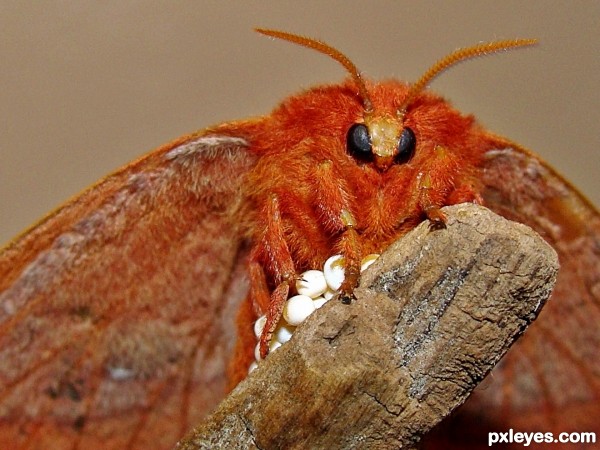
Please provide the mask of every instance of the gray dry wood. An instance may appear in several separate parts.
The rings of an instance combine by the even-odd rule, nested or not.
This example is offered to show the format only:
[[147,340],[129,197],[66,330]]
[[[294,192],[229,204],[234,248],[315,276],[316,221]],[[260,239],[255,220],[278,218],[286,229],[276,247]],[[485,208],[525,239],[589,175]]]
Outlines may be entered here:
[[178,444],[178,449],[304,449],[308,448],[347,449],[382,449],[411,448],[426,433],[463,402],[539,312],[554,284],[559,264],[555,252],[528,227],[508,221],[481,207],[465,204],[443,209],[448,217],[447,229],[430,230],[426,222],[391,246],[363,276],[354,301],[349,306],[333,299],[311,316],[297,331],[290,342],[272,354],[220,404],[217,410]]

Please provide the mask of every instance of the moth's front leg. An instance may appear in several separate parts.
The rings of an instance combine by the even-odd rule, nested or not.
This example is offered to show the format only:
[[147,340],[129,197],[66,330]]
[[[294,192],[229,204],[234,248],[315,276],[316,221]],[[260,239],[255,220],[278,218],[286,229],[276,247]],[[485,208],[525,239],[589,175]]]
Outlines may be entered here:
[[[284,236],[284,231],[279,203],[277,196],[273,194],[269,198],[265,206],[263,227],[264,231],[262,237],[252,251],[250,259],[250,267],[251,295],[254,303],[258,309],[266,314],[266,322],[259,341],[260,354],[263,359],[269,353],[269,343],[280,319],[290,290],[290,286],[297,278],[293,260]],[[275,285],[274,291],[270,294],[266,280],[265,268],[272,277]]]
[[422,210],[431,223],[431,228],[436,229],[441,228],[445,228],[446,218],[445,214],[440,210],[443,205],[443,201],[439,199],[440,195],[435,190],[432,176],[429,172],[424,174],[420,174],[418,181],[419,205]]
[[359,236],[358,232],[352,227],[348,227],[343,233],[340,239],[341,254],[344,256],[344,280],[340,288],[340,297],[343,303],[348,303],[352,300],[354,288],[357,286],[360,278],[360,264],[362,256],[360,249]]
[[352,198],[343,179],[335,176],[332,161],[324,161],[318,165],[315,172],[314,185],[317,196],[316,206],[322,218],[322,222],[326,228],[326,232],[333,234],[340,234],[333,250],[343,256],[345,277],[340,289],[342,300],[347,301],[352,297],[352,293],[359,281],[360,274],[361,250],[360,236],[357,228],[358,224],[351,208]]
[[432,158],[419,174],[417,180],[417,201],[420,209],[430,221],[432,228],[445,228],[446,216],[441,210],[442,207],[466,202],[482,203],[481,197],[475,188],[472,174],[462,172],[461,163],[456,154],[441,146],[436,146]]

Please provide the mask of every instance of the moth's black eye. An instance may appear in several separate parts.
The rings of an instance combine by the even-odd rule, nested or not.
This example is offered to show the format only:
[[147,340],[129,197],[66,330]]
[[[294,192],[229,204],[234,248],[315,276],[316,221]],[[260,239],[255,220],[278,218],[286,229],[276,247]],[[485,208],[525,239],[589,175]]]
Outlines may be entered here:
[[366,161],[371,161],[373,157],[371,142],[367,126],[360,123],[358,123],[351,126],[347,133],[347,149],[351,156],[359,160]]
[[416,138],[414,133],[409,127],[405,127],[402,132],[398,144],[398,153],[395,159],[396,163],[402,164],[410,160],[414,153],[416,145]]

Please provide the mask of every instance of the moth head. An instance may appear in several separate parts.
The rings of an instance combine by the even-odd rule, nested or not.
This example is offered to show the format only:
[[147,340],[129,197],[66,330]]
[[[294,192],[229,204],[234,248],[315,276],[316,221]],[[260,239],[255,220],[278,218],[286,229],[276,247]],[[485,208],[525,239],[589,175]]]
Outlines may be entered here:
[[372,163],[380,171],[385,171],[394,164],[403,164],[409,162],[418,146],[415,132],[404,124],[405,117],[412,104],[418,96],[434,79],[451,66],[471,58],[509,49],[533,45],[538,41],[534,39],[516,39],[477,44],[473,46],[456,50],[438,61],[432,66],[414,83],[410,85],[405,98],[397,107],[396,114],[392,116],[387,112],[377,110],[374,106],[361,73],[349,58],[336,49],[321,41],[298,35],[270,29],[256,29],[259,33],[292,42],[316,50],[329,56],[344,66],[354,81],[358,89],[358,95],[363,107],[363,116],[362,120],[350,126],[347,132],[346,145],[348,153],[358,161]]

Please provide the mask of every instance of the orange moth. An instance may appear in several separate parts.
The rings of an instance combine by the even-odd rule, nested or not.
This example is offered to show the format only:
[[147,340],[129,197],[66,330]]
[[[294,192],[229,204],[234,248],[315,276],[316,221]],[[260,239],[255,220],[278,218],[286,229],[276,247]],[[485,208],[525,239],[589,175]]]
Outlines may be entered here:
[[0,448],[111,449],[170,448],[247,373],[257,343],[252,324],[263,313],[267,318],[258,343],[259,357],[265,357],[285,303],[302,271],[320,267],[333,254],[342,254],[346,276],[340,291],[348,299],[358,280],[361,257],[380,251],[424,219],[443,227],[445,218],[439,208],[463,202],[479,202],[507,217],[531,225],[558,250],[562,266],[554,296],[534,324],[459,412],[424,443],[428,448],[484,447],[487,431],[600,431],[600,330],[600,219],[597,210],[557,173],[527,149],[490,132],[426,88],[432,80],[449,67],[468,58],[533,43],[528,40],[503,41],[461,49],[440,60],[415,83],[366,81],[348,58],[322,42],[281,32],[258,30],[323,52],[342,64],[351,76],[343,83],[319,86],[286,99],[270,114],[254,119],[225,123],[179,138],[104,178],[15,239],[0,254]]

